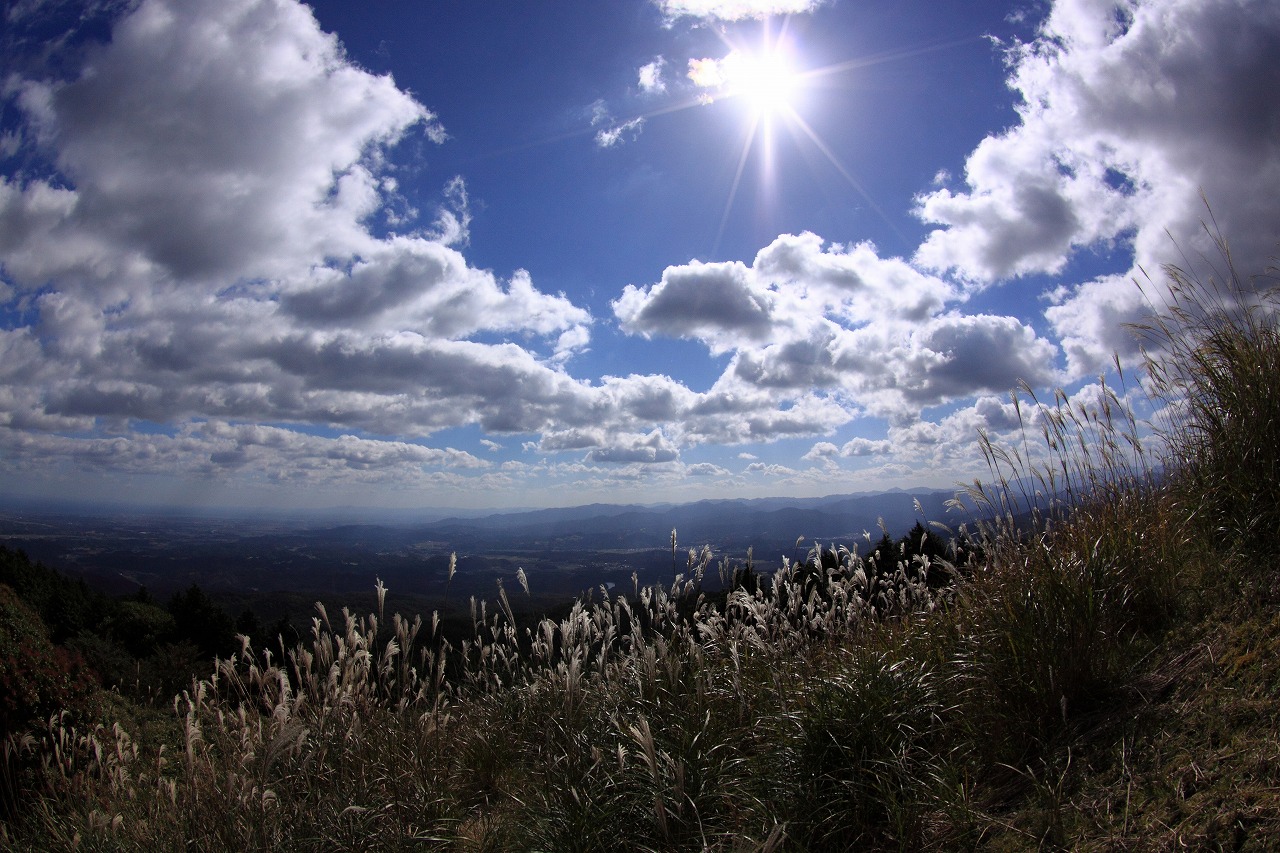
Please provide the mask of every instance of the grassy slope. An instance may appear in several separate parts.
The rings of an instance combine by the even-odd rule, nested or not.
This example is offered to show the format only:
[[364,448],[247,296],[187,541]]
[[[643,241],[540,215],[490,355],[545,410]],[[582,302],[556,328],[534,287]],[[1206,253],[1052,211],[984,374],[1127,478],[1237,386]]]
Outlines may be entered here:
[[1248,605],[1218,605],[1168,632],[1103,708],[1076,719],[1055,740],[1051,752],[1011,783],[1006,796],[989,796],[976,847],[995,849],[1059,849],[1152,851],[1189,849],[1266,851],[1280,849],[1280,619],[1272,602],[1261,596]]
[[1168,580],[1166,612],[1151,624],[1150,646],[1129,651],[1129,675],[1114,686],[1109,703],[1073,721],[1054,741],[1051,758],[987,828],[992,847],[1056,846],[1100,850],[1280,850],[1280,596],[1274,568],[1280,555],[1280,346],[1274,290],[1252,298],[1258,280],[1245,285],[1234,271],[1225,242],[1219,242],[1224,269],[1215,281],[1196,281],[1177,268],[1167,268],[1172,295],[1139,331],[1155,349],[1146,366],[1148,378],[1161,400],[1182,401],[1164,427],[1170,441],[1161,462],[1171,474],[1158,505],[1113,517],[1105,527],[1107,536],[1125,529],[1148,533],[1131,557]]

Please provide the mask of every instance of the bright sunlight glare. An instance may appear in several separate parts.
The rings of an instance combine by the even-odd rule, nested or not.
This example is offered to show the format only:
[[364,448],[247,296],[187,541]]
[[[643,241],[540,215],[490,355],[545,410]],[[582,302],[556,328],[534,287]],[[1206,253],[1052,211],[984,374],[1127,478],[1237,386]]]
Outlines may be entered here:
[[734,50],[721,61],[725,95],[743,99],[758,116],[767,117],[790,108],[793,98],[797,93],[799,77],[789,55],[781,50],[754,52]]
[[856,177],[805,118],[802,100],[813,81],[888,61],[898,60],[944,48],[952,42],[842,62],[817,68],[799,68],[794,59],[793,42],[782,33],[774,37],[766,28],[757,49],[751,49],[724,37],[729,52],[720,58],[690,58],[686,76],[698,92],[694,99],[675,108],[684,109],[730,99],[738,100],[747,106],[749,114],[712,253],[717,254],[749,161],[754,156],[760,165],[761,185],[766,194],[763,204],[767,208],[769,194],[778,178],[778,152],[773,144],[777,125],[785,125],[795,137],[814,146],[839,174],[892,229],[898,230]]

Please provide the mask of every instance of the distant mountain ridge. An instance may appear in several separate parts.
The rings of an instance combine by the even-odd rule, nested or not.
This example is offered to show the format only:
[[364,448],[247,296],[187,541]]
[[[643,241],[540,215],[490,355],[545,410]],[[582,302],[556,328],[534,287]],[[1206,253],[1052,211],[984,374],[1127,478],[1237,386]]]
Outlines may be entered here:
[[428,539],[450,541],[480,538],[487,548],[622,549],[659,548],[667,546],[674,527],[680,547],[699,547],[705,543],[721,549],[793,547],[796,539],[849,541],[866,532],[878,540],[881,521],[891,536],[900,537],[916,522],[940,521],[953,526],[963,520],[948,512],[947,503],[955,497],[954,490],[895,491],[798,499],[788,498],[724,499],[654,506],[591,504],[584,506],[501,513],[475,518],[448,518],[412,527],[414,533]]
[[[808,498],[718,499],[685,504],[629,505],[589,504],[578,507],[497,512],[478,517],[421,515],[414,521],[397,512],[389,519],[370,514],[276,515],[226,515],[131,512],[118,508],[43,514],[35,507],[0,513],[0,542],[84,579],[112,595],[133,594],[142,584],[161,597],[181,592],[194,583],[243,603],[254,597],[266,606],[280,595],[323,596],[367,591],[377,577],[401,594],[460,599],[493,595],[495,578],[512,578],[521,566],[544,598],[569,598],[605,583],[628,585],[634,571],[643,584],[669,578],[685,566],[684,551],[710,545],[717,559],[741,564],[750,548],[761,570],[776,568],[784,557],[803,558],[813,544],[843,544],[864,552],[881,538],[880,519],[891,539],[900,539],[916,522],[941,521],[954,528],[968,519],[946,510],[953,491],[923,489]],[[457,554],[457,577],[449,578],[450,554]],[[678,554],[671,555],[671,530],[677,530]]]

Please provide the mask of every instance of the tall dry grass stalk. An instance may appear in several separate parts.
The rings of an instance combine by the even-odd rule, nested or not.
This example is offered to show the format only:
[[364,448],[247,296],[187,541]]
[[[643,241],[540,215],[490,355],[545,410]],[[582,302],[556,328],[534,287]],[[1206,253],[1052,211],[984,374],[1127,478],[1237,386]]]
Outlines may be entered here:
[[1168,288],[1157,289],[1147,297],[1153,306],[1150,320],[1136,327],[1146,346],[1146,367],[1154,393],[1166,403],[1166,429],[1170,451],[1166,460],[1190,516],[1214,537],[1249,547],[1271,543],[1280,531],[1280,295],[1274,286],[1275,272],[1248,279],[1237,272],[1226,240],[1211,232],[1219,257],[1208,274],[1196,274],[1177,266],[1165,266]]

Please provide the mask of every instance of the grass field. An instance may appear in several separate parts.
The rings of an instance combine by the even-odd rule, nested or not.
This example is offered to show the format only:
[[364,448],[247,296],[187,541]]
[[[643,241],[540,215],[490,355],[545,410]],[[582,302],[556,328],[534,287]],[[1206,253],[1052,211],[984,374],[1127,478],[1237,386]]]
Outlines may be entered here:
[[[935,531],[953,547],[944,554],[859,552],[854,544],[815,547],[770,577],[681,552],[687,572],[672,583],[579,601],[564,618],[517,629],[511,599],[526,594],[514,576],[495,602],[472,602],[472,638],[450,644],[431,621],[392,616],[394,593],[378,587],[358,614],[317,612],[310,638],[291,648],[244,648],[158,711],[107,695],[6,741],[4,845],[16,850],[756,850],[760,851],[1034,849],[1135,850],[1280,849],[1280,620],[1275,566],[1280,555],[1280,339],[1274,301],[1235,275],[1224,246],[1221,274],[1205,282],[1169,268],[1172,299],[1158,301],[1141,333],[1149,355],[1137,383],[1123,374],[1089,406],[1019,395],[1026,441],[1010,447],[984,439],[992,478],[961,495],[983,519],[964,530]],[[1128,383],[1146,389],[1161,411],[1153,432],[1132,418]],[[702,595],[701,578],[721,571],[732,583],[729,595]]]

